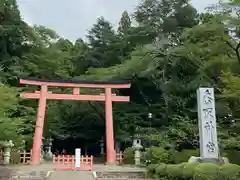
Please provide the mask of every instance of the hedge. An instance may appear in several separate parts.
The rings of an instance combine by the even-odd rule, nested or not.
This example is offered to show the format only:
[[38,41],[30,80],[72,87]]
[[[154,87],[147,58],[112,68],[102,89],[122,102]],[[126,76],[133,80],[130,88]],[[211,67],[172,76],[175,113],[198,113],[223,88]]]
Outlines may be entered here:
[[144,160],[143,162],[147,163],[145,164],[151,163],[151,164],[168,163],[173,163],[173,151],[171,150],[167,150],[161,147],[151,147],[147,149],[144,156]]
[[123,162],[125,164],[135,164],[134,157],[135,150],[132,148],[130,147],[125,149],[123,155],[124,153],[124,157]]
[[145,153],[142,153],[142,163],[149,164],[149,163],[154,164],[164,163],[169,164],[179,164],[185,162],[187,162],[191,156],[200,156],[199,152],[201,151],[198,149],[187,149],[180,151],[180,152],[173,149],[165,149],[162,147],[151,147],[147,149]]
[[200,155],[200,150],[198,149],[185,149],[181,151],[175,151],[173,154],[173,163],[175,164],[179,164],[185,162],[187,162],[191,156],[194,156],[199,157]]
[[158,179],[167,180],[240,180],[240,166],[233,164],[225,164],[220,166],[212,163],[183,163],[181,164],[152,164],[147,167],[148,171],[148,175],[151,177],[154,177]]
[[10,160],[11,164],[19,164],[20,162],[21,156],[20,152],[11,152]]

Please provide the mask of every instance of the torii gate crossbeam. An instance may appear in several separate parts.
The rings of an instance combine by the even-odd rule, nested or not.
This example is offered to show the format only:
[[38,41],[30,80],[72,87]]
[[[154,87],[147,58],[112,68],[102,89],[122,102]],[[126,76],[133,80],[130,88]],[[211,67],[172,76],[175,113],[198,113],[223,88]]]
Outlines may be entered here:
[[[130,88],[131,84],[126,81],[107,81],[103,82],[83,81],[56,80],[47,80],[25,79],[20,79],[20,84],[40,86],[40,91],[36,91],[32,93],[22,93],[21,97],[29,99],[39,99],[38,109],[36,123],[32,150],[31,163],[34,164],[40,164],[40,149],[42,141],[44,122],[46,108],[46,104],[48,99],[55,100],[72,100],[95,101],[105,101],[105,112],[106,134],[106,152],[107,156],[106,160],[108,164],[116,164],[116,156],[114,148],[114,136],[113,127],[112,106],[112,102],[130,102],[130,96],[117,96],[116,94],[112,94],[112,89]],[[101,88],[105,90],[105,93],[101,93],[100,95],[90,95],[80,94],[80,88]],[[48,87],[64,87],[73,89],[73,94],[59,94],[48,91]]]

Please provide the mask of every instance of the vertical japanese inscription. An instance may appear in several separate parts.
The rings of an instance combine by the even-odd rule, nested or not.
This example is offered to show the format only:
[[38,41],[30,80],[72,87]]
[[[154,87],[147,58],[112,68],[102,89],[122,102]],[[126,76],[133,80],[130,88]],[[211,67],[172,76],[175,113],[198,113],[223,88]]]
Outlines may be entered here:
[[216,123],[215,110],[214,93],[213,88],[199,88],[198,93],[198,116],[199,114],[198,120],[199,118],[200,141],[201,157],[204,158],[218,158],[218,146],[217,142]]

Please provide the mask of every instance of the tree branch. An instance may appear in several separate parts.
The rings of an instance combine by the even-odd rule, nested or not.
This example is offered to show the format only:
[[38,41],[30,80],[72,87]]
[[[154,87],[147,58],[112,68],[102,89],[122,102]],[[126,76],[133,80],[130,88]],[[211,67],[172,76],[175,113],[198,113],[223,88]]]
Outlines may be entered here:
[[238,44],[236,47],[236,48],[228,41],[225,40],[225,41],[229,46],[231,48],[235,51],[237,58],[237,59],[240,65],[240,55],[239,51],[240,47],[240,41]]
[[240,42],[239,42],[235,50],[238,60],[239,64],[240,62],[240,53],[239,55]]

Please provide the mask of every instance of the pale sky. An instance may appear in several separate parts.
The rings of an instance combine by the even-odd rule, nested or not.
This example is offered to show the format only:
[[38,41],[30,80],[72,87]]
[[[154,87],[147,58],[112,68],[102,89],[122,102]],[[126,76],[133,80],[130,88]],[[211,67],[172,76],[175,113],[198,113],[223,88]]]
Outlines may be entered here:
[[[68,39],[74,41],[78,38],[84,38],[86,34],[88,29],[90,29],[95,22],[97,17],[103,16],[106,20],[110,21],[113,25],[117,25],[120,17],[123,11],[126,10],[131,14],[140,0],[75,0],[17,0],[23,19],[30,24],[43,25],[50,28],[54,30],[61,36]],[[218,0],[192,0],[192,5],[200,11],[203,11],[205,7],[212,4],[217,3]]]

